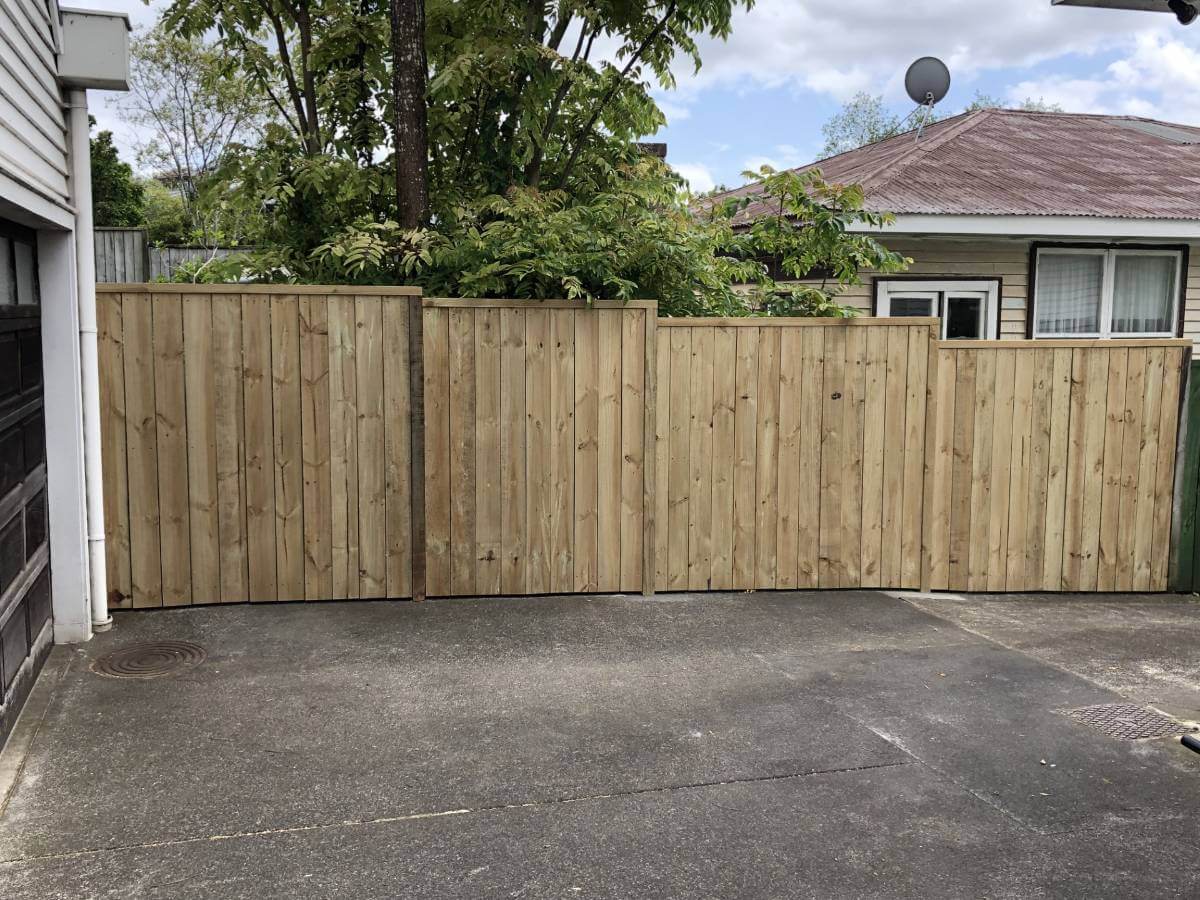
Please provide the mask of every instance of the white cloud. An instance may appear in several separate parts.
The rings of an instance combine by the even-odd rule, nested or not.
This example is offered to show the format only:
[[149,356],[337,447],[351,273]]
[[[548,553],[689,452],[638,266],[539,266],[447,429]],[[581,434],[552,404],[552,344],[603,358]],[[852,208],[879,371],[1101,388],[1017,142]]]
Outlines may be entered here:
[[712,190],[716,185],[715,179],[708,167],[701,163],[682,163],[678,164],[672,164],[672,168],[682,177],[686,180],[694,193],[702,193]]
[[1018,100],[1027,97],[1042,98],[1071,111],[1134,115],[1200,125],[1200,52],[1179,40],[1156,34],[1137,35],[1128,53],[1092,77],[1072,79],[1046,78],[1019,83],[1011,89],[1009,99]]
[[948,63],[956,82],[950,101],[959,106],[971,97],[967,87],[984,71],[1027,66],[1069,54],[1091,55],[1128,44],[1138,35],[1168,35],[1179,29],[1173,17],[1107,10],[1052,8],[1048,0],[858,0],[852,4],[842,0],[761,0],[750,10],[737,12],[729,40],[704,39],[698,43],[704,67],[694,74],[689,61],[681,61],[676,70],[679,87],[674,96],[679,103],[695,102],[704,89],[715,85],[762,85],[816,91],[842,102],[860,90],[883,94],[893,101],[903,99],[903,72],[920,55],[938,55]]
[[774,147],[770,153],[751,156],[744,160],[742,166],[743,170],[757,171],[765,165],[777,170],[782,170],[796,167],[810,163],[816,158],[816,152],[802,150],[791,144],[779,144]]

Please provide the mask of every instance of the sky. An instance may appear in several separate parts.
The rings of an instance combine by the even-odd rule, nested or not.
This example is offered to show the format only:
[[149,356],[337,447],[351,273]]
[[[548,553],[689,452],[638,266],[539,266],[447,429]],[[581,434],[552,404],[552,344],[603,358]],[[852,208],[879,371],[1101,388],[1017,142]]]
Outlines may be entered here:
[[[902,88],[907,64],[924,55],[937,55],[948,64],[954,81],[941,111],[958,112],[981,91],[1013,106],[1026,98],[1041,99],[1070,111],[1135,115],[1200,125],[1200,22],[1182,28],[1172,15],[1051,6],[1047,0],[760,0],[750,10],[737,11],[729,40],[700,40],[701,69],[695,72],[690,60],[678,61],[675,88],[653,92],[669,122],[654,139],[668,143],[668,161],[699,191],[742,183],[741,171],[767,164],[780,169],[815,161],[823,144],[821,125],[858,91],[880,94],[893,111],[906,116],[914,107]],[[111,129],[124,156],[130,158],[138,137],[119,118],[120,95],[92,92],[91,103],[100,127]],[[83,0],[83,5],[130,13],[135,26],[151,24],[163,0]]]

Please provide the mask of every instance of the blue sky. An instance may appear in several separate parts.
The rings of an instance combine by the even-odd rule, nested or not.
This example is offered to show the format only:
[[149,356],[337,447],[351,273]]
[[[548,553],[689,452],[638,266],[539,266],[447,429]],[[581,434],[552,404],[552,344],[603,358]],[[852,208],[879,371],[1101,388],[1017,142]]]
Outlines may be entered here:
[[[781,168],[813,161],[822,145],[821,124],[858,90],[883,95],[894,111],[906,115],[912,108],[901,83],[908,63],[921,55],[940,55],[950,66],[954,81],[943,109],[958,112],[979,90],[1014,105],[1026,97],[1042,98],[1072,112],[1128,113],[1200,125],[1200,22],[1184,29],[1171,15],[1072,8],[1051,8],[1049,0],[759,0],[750,11],[738,11],[729,41],[702,40],[700,73],[682,60],[676,69],[677,88],[654,91],[669,121],[656,139],[668,142],[668,160],[700,191],[719,183],[737,185],[743,170],[766,162]],[[91,101],[101,127],[112,129],[127,158],[139,139],[119,118],[120,95],[97,94]],[[138,0],[85,0],[86,5],[129,12],[136,25],[150,25],[163,0],[146,5]]]

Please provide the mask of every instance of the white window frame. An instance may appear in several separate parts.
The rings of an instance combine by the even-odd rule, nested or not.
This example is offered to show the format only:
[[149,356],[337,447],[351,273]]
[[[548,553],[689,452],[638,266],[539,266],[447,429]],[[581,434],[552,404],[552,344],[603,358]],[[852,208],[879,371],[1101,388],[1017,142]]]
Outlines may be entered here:
[[[1030,313],[1033,339],[1118,339],[1173,338],[1177,336],[1180,305],[1183,296],[1182,265],[1182,250],[1127,247],[1040,247],[1036,249],[1034,300]],[[1041,298],[1040,264],[1043,255],[1082,255],[1099,256],[1103,258],[1101,293],[1098,320],[1101,327],[1098,332],[1044,332],[1038,329],[1037,311]],[[1122,256],[1166,256],[1175,258],[1175,288],[1169,320],[1173,325],[1172,330],[1159,332],[1113,332],[1112,327],[1116,260]]]
[[998,338],[1000,282],[995,279],[964,280],[946,279],[911,280],[887,280],[881,279],[876,281],[876,316],[888,318],[891,314],[891,301],[894,296],[898,299],[914,294],[937,294],[934,316],[941,319],[939,335],[945,340],[948,318],[943,313],[946,293],[958,293],[978,295],[984,297],[984,335],[979,339],[986,340]]

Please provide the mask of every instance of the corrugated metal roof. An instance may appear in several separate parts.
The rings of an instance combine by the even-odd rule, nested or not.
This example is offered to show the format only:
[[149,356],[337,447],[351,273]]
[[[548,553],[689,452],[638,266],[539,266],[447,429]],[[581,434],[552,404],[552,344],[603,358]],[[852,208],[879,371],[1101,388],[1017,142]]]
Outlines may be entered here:
[[[812,164],[831,182],[861,184],[866,192],[868,210],[901,214],[990,215],[1039,215],[1200,220],[1200,128],[1128,117],[986,109],[962,114],[927,127],[918,142],[912,131]],[[770,212],[765,204],[751,203],[738,219],[743,223]],[[705,204],[727,197],[755,195],[758,187],[749,185],[706,200]]]

